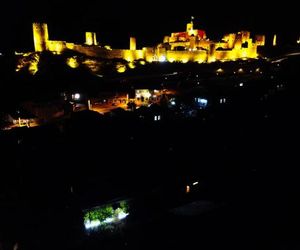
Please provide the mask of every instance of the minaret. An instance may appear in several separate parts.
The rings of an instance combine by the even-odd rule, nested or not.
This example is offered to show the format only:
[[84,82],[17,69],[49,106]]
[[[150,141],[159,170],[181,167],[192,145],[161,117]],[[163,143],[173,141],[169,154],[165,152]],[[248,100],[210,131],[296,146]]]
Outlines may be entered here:
[[35,51],[37,52],[41,52],[47,50],[48,48],[48,43],[47,45],[49,38],[48,31],[48,27],[46,23],[33,23],[33,35]]

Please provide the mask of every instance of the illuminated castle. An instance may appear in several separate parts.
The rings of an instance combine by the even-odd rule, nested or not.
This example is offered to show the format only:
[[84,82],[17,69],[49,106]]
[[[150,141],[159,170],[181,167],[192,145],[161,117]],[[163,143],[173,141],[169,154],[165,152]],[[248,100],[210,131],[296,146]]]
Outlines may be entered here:
[[39,52],[44,51],[50,51],[54,53],[59,54],[67,49],[79,52],[88,56],[110,59],[118,58],[123,59],[129,62],[136,60],[142,59],[148,62],[159,61],[180,62],[185,63],[190,61],[195,62],[212,62],[218,60],[232,60],[246,58],[257,58],[257,46],[264,46],[265,38],[263,35],[256,36],[254,40],[250,37],[250,32],[246,31],[225,35],[222,40],[218,42],[208,40],[205,30],[194,29],[192,20],[187,24],[185,32],[172,33],[171,36],[165,36],[163,42],[154,47],[145,47],[140,50],[136,49],[136,39],[133,37],[130,38],[129,49],[112,49],[108,46],[100,46],[96,37],[96,33],[92,32],[85,32],[85,44],[76,44],[63,41],[59,41],[49,40],[48,28],[46,23],[33,23],[33,31],[35,51]]

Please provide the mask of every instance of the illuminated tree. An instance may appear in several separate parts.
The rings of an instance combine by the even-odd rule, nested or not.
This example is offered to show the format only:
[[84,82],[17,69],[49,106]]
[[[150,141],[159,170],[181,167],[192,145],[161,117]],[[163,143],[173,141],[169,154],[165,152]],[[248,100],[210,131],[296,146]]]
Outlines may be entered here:
[[129,202],[123,201],[120,202],[120,207],[124,213],[128,213],[129,208],[128,203]]

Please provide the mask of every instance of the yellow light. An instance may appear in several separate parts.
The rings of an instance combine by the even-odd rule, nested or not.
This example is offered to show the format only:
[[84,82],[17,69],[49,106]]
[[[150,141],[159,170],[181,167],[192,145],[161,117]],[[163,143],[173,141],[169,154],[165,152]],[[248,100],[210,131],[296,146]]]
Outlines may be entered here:
[[38,72],[38,62],[34,61],[35,62],[31,62],[28,69],[31,75],[32,73],[32,75],[36,74],[37,70]]
[[273,46],[276,46],[277,42],[277,38],[276,33],[273,38]]
[[135,97],[138,98],[145,97],[143,98],[149,99],[151,97],[151,93],[150,93],[149,89],[138,89],[140,90],[136,90],[136,94]]
[[221,68],[220,68],[215,71],[218,73],[223,73],[225,71]]
[[101,68],[101,63],[96,60],[90,59],[86,59],[81,63],[83,64],[89,68],[92,72],[99,72],[99,71]]
[[124,73],[126,70],[126,66],[124,65],[117,65],[116,68],[117,72],[120,73]]
[[27,68],[30,74],[34,75],[38,70],[39,58],[40,60],[39,54],[31,53],[27,53],[29,54],[25,54],[20,58],[19,59],[16,65],[15,71],[18,72],[21,70],[25,68]]
[[134,63],[133,62],[129,62],[128,64],[129,68],[134,69],[136,67]]
[[186,187],[186,191],[185,189],[186,193],[188,193],[190,192],[190,186],[188,184]]
[[142,65],[145,65],[147,63],[144,61],[140,61],[141,66]]
[[75,45],[73,44],[75,43],[71,43],[67,42],[66,44],[66,48],[72,50],[74,50]]
[[76,57],[71,57],[67,59],[67,62],[66,62],[68,66],[72,68],[75,68],[79,67],[79,62],[78,62]]
[[166,57],[163,55],[159,57],[159,62],[165,62],[166,61]]
[[108,50],[112,50],[111,46],[107,45],[105,45],[104,48]]
[[15,51],[15,55],[27,55],[25,53],[21,52],[19,52]]
[[239,68],[238,71],[239,73],[243,73],[244,72],[243,68]]

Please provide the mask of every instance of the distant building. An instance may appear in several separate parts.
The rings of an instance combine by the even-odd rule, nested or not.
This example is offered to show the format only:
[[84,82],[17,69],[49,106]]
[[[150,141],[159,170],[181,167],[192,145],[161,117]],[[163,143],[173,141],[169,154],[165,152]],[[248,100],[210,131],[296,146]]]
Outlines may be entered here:
[[39,122],[37,117],[34,115],[29,113],[22,110],[16,110],[7,113],[5,120],[13,126],[19,127],[23,127],[25,126],[29,127],[32,126],[36,126],[38,123]]
[[218,60],[234,60],[244,58],[258,58],[257,46],[264,46],[266,38],[262,35],[256,35],[254,41],[250,36],[250,32],[246,31],[242,31],[225,35],[221,41],[216,42],[208,39],[204,30],[194,28],[193,20],[186,25],[186,31],[173,33],[169,36],[164,37],[163,42],[153,47],[145,47],[142,49],[137,49],[136,38],[130,37],[128,49],[111,49],[110,46],[100,46],[97,40],[95,32],[85,32],[85,44],[76,44],[64,41],[55,41],[49,39],[48,28],[47,24],[43,23],[33,23],[33,31],[35,52],[50,51],[54,53],[59,54],[67,49],[82,53],[88,56],[110,59],[123,59],[129,62],[142,59],[148,62],[158,61],[179,62],[185,63],[190,61],[199,63],[206,62],[212,62]]

